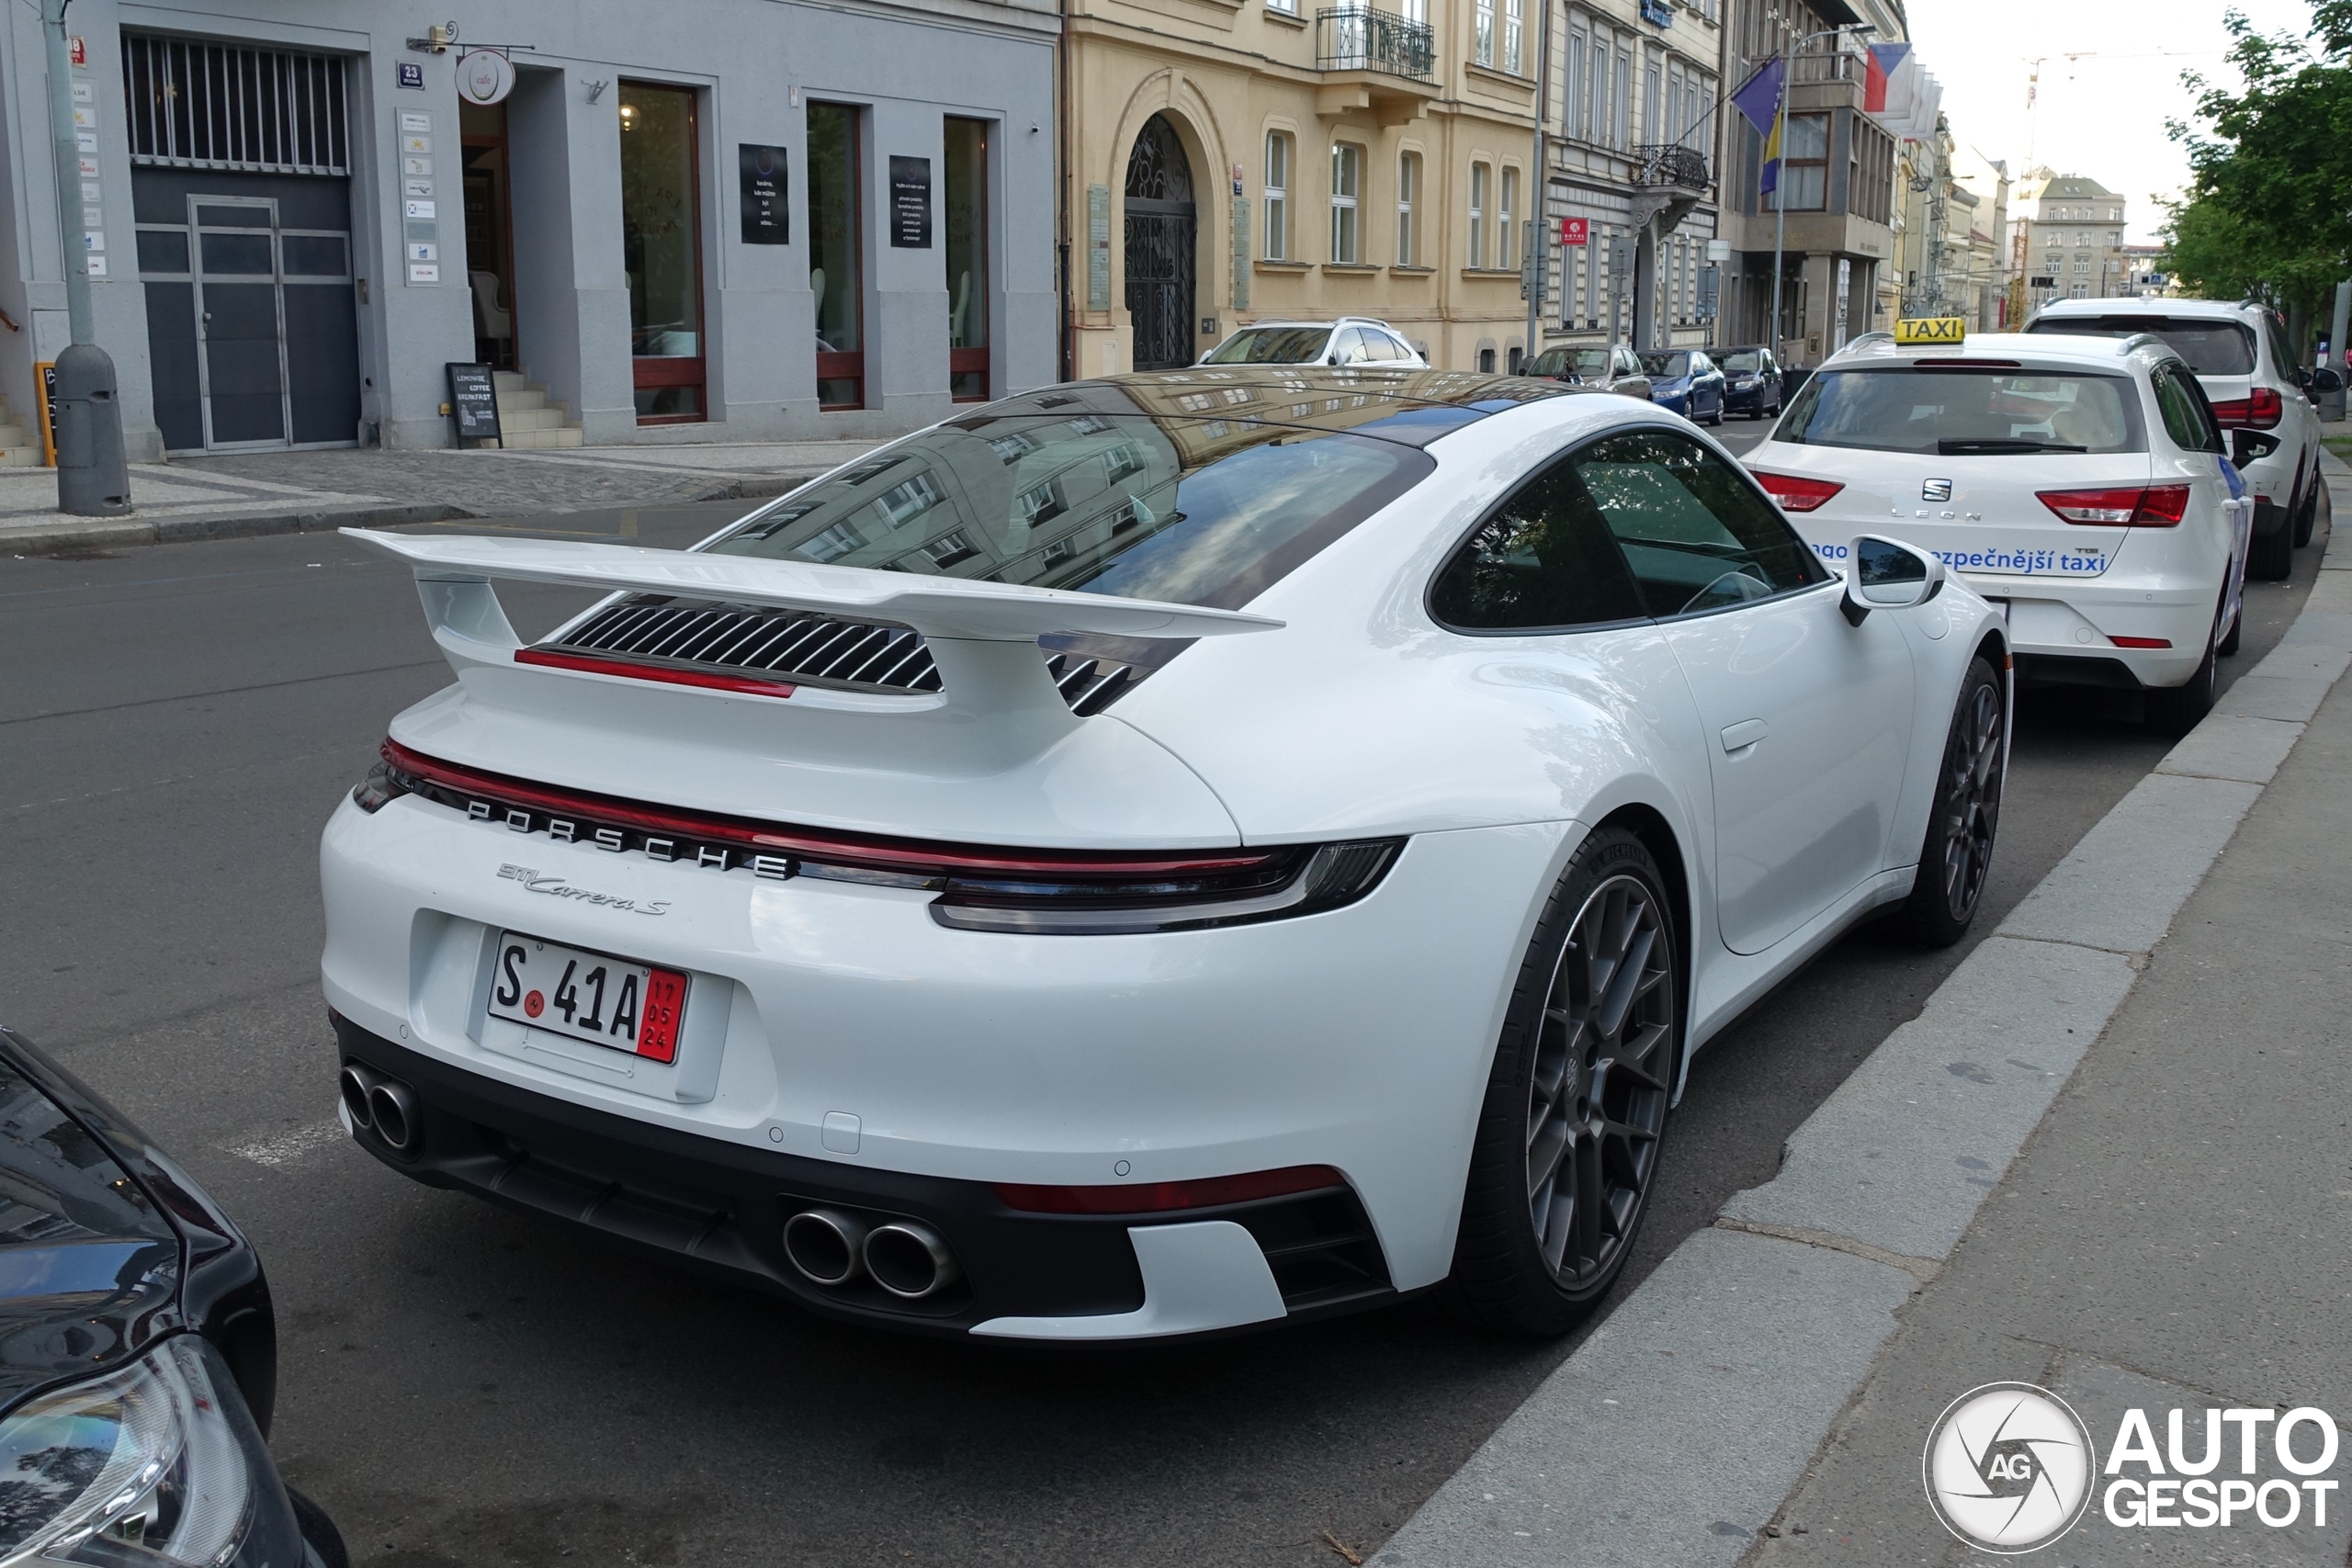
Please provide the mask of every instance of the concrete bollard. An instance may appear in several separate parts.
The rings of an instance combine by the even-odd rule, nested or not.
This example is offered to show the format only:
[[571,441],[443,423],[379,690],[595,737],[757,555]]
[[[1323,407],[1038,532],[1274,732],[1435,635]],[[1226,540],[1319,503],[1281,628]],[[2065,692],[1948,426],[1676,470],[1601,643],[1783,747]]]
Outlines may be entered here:
[[118,515],[130,511],[130,489],[115,373],[110,357],[95,344],[73,344],[59,352],[55,368],[55,439],[61,512],[85,516]]

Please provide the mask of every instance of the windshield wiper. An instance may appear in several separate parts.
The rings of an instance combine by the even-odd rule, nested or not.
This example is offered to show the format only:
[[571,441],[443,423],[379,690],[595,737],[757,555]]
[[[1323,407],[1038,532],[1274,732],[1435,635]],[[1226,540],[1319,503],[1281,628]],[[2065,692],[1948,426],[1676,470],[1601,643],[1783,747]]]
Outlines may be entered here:
[[1937,445],[1939,455],[1990,455],[2018,453],[2086,453],[2086,446],[2041,441],[2027,438],[1941,438]]

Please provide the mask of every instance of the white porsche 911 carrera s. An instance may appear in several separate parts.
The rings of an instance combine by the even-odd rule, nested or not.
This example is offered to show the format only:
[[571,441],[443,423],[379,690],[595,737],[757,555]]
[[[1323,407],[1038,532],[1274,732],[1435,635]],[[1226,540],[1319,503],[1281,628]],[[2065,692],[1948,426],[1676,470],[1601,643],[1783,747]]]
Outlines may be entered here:
[[[1954,942],[1974,916],[1997,824],[2007,744],[2008,658],[2000,617],[1930,556],[1866,535],[1834,578],[1741,468],[1682,420],[1642,403],[1534,380],[1438,372],[1213,367],[1076,384],[1004,400],[878,450],[684,552],[559,542],[354,533],[411,566],[456,684],[394,718],[379,761],[324,829],[325,983],[341,1044],[344,1118],[363,1147],[421,1181],[473,1191],[866,1323],[957,1334],[1069,1340],[1206,1333],[1358,1307],[1438,1287],[1472,1320],[1529,1334],[1565,1331],[1611,1287],[1641,1224],[1690,1053],[1852,922],[1886,910],[1930,942]],[[587,587],[606,595],[538,643],[519,640],[492,588],[497,578]]]

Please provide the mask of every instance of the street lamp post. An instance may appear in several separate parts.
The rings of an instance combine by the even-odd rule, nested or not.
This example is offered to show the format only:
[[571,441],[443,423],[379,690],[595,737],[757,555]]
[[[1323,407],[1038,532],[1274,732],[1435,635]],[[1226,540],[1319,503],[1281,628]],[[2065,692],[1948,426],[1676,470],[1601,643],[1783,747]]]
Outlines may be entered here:
[[71,342],[55,361],[53,437],[56,448],[60,511],[77,515],[112,515],[129,512],[129,480],[114,366],[96,339],[88,267],[87,225],[74,220],[84,215],[81,158],[74,115],[73,79],[65,12],[70,0],[40,0],[45,42],[61,239]]

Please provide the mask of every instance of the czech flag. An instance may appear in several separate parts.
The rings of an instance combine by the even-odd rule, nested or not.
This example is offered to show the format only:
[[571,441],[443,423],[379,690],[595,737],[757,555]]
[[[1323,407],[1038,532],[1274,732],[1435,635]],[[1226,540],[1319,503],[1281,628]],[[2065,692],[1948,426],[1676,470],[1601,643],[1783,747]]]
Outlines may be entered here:
[[1781,155],[1781,116],[1783,84],[1783,62],[1777,56],[1761,65],[1733,96],[1733,104],[1765,140],[1759,191],[1768,194],[1776,191],[1779,162]]
[[1874,115],[1886,112],[1891,81],[1910,53],[1912,45],[1905,43],[1869,45],[1866,70],[1864,110]]

